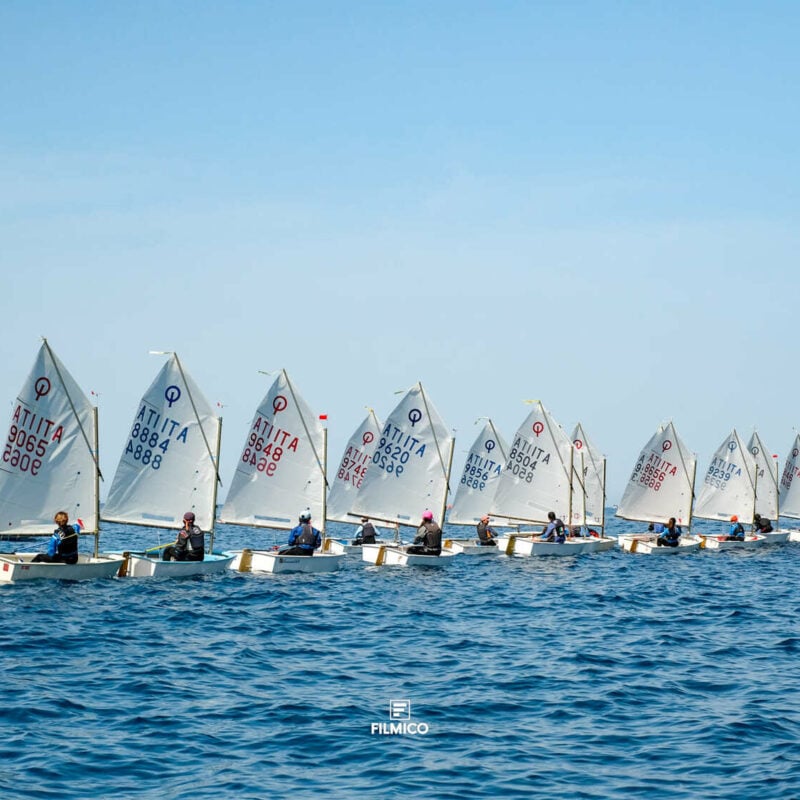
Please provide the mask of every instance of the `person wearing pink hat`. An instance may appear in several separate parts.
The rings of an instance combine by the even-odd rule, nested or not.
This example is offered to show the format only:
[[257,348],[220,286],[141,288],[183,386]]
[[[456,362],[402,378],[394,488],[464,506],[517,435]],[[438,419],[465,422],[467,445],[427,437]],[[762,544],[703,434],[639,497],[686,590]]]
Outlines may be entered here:
[[433,515],[430,510],[426,510],[422,516],[422,520],[413,544],[406,549],[406,553],[438,556],[441,554],[442,532],[441,528],[433,519]]

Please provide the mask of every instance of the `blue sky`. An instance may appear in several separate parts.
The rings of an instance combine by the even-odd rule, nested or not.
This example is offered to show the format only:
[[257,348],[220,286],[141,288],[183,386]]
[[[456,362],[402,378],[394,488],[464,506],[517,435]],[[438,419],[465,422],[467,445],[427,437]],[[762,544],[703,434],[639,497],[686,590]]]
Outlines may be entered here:
[[44,335],[81,385],[100,394],[101,460],[108,488],[139,398],[162,364],[148,350],[175,350],[210,400],[223,403],[222,479],[229,485],[250,417],[270,382],[257,371],[285,367],[313,409],[328,413],[332,462],[370,405],[383,417],[398,399],[393,393],[420,380],[457,438],[456,475],[485,415],[509,438],[528,411],[522,400],[540,398],[568,431],[578,420],[608,458],[608,502],[616,503],[638,452],[660,422],[671,418],[703,468],[733,426],[745,437],[755,428],[782,462],[797,425],[796,315],[799,200],[798,111],[800,5],[793,3],[606,3],[22,2],[0,4],[0,263],[4,328],[2,393],[10,407]]

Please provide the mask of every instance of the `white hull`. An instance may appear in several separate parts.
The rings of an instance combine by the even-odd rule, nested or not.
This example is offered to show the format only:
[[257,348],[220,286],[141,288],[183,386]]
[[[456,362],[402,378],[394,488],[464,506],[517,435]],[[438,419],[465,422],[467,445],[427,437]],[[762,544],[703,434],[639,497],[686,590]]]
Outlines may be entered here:
[[499,550],[498,546],[484,546],[477,543],[476,539],[446,539],[443,543],[443,550],[454,555],[459,555],[490,556],[498,554]]
[[763,534],[766,539],[766,544],[782,544],[791,541],[790,534],[793,532],[788,529],[780,529],[767,533]]
[[701,547],[703,537],[692,535],[684,535],[680,537],[679,543],[676,547],[658,546],[656,542],[657,536],[652,534],[644,533],[642,534],[622,535],[618,537],[618,545],[626,552],[649,555],[670,555],[698,551]]
[[[323,552],[338,555],[342,555],[351,554],[360,555],[362,551],[362,545],[352,545],[345,541],[333,539],[326,539],[323,545]],[[377,544],[390,546],[396,544],[392,542],[377,540]]]
[[761,546],[766,543],[766,539],[764,535],[756,534],[746,534],[744,541],[733,541],[727,540],[723,537],[713,536],[703,536],[704,543],[703,546],[705,549],[726,550],[730,550],[753,549]]
[[565,542],[561,543],[542,541],[527,534],[521,533],[520,535],[502,536],[498,538],[498,548],[501,553],[515,557],[552,556],[559,557],[606,551],[612,549],[617,541],[608,537],[582,537],[568,538]]
[[110,578],[116,575],[123,561],[122,557],[110,556],[92,557],[80,554],[78,562],[73,565],[49,563],[32,563],[35,553],[0,554],[0,582],[13,582],[37,579],[64,580],[84,580],[102,578]]
[[234,557],[229,554],[212,553],[206,555],[203,561],[167,561],[142,555],[132,554],[127,554],[127,561],[121,568],[119,573],[120,577],[142,577],[171,578],[218,573],[228,569]]
[[276,551],[246,550],[228,553],[232,558],[230,569],[243,572],[263,572],[276,574],[293,573],[320,573],[336,571],[345,555],[315,552],[313,556],[282,555]]
[[454,554],[443,551],[440,556],[407,553],[404,546],[370,544],[362,546],[362,560],[376,566],[443,566]]
[[790,529],[788,532],[788,542],[793,543],[800,543],[800,529]]

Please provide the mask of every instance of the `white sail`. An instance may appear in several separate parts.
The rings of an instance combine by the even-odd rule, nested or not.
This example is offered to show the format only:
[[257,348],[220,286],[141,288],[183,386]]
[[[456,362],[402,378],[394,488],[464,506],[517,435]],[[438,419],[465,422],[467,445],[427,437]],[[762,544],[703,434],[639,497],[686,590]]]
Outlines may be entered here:
[[785,461],[780,483],[779,501],[780,515],[791,518],[800,518],[800,464],[798,463],[800,455],[800,433],[795,438]]
[[754,431],[748,444],[748,450],[754,458],[756,463],[756,475],[755,486],[756,498],[755,511],[773,521],[777,520],[779,495],[777,472],[777,463],[763,444],[758,434]]
[[128,436],[101,516],[102,520],[154,527],[180,528],[183,512],[194,511],[198,527],[207,531],[213,529],[217,479],[217,457],[221,423],[194,381],[181,364],[175,353],[170,358],[163,366],[137,406]]
[[574,449],[571,440],[539,401],[516,432],[505,466],[500,475],[490,513],[511,520],[530,522],[546,522],[550,510],[567,520],[571,514],[571,485],[572,461]]
[[441,520],[446,501],[454,438],[425,393],[420,383],[410,389],[388,417],[372,454],[371,464],[355,497],[352,511],[374,519],[406,525],[417,525],[424,510],[429,509]]
[[72,523],[81,519],[83,532],[97,532],[97,478],[98,474],[96,416],[93,406],[45,340],[40,349],[32,369],[15,401],[0,463],[0,533],[51,533],[54,528],[53,516],[58,510],[66,511]]
[[475,524],[489,511],[503,466],[509,453],[507,443],[495,428],[490,419],[485,424],[469,450],[461,477],[447,519],[449,523],[466,525]]
[[711,460],[698,496],[694,511],[694,516],[708,519],[728,521],[732,515],[737,515],[741,524],[748,524],[752,522],[755,511],[755,474],[756,466],[754,458],[742,443],[735,429],[721,443]]
[[606,459],[587,436],[579,422],[574,429],[571,438],[574,447],[573,464],[572,518],[571,523],[575,525],[592,525],[604,527]]
[[673,423],[669,422],[666,426],[660,426],[639,454],[617,509],[616,516],[629,520],[665,523],[671,517],[675,517],[678,525],[689,525],[691,520],[694,481],[696,466],[696,456],[690,452],[678,435]]
[[220,514],[220,522],[284,529],[290,529],[298,525],[298,516],[306,509],[310,510],[314,525],[321,530],[324,524],[325,469],[325,431],[319,420],[299,394],[283,369],[257,408],[239,458],[237,468]]
[[352,522],[356,519],[350,512],[357,492],[362,485],[370,464],[375,445],[379,439],[382,428],[374,412],[370,409],[369,413],[350,438],[345,448],[332,481],[327,503],[326,516],[328,520],[343,522]]

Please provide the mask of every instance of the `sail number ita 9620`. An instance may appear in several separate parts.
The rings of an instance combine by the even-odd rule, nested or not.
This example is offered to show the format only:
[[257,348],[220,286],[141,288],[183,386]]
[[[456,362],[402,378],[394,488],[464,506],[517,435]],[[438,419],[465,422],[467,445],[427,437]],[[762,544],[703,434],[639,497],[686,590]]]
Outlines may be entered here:
[[388,442],[386,438],[382,437],[378,447],[372,457],[372,463],[389,474],[393,474],[398,477],[403,473],[405,464],[409,461],[411,455],[409,451],[401,446]]

